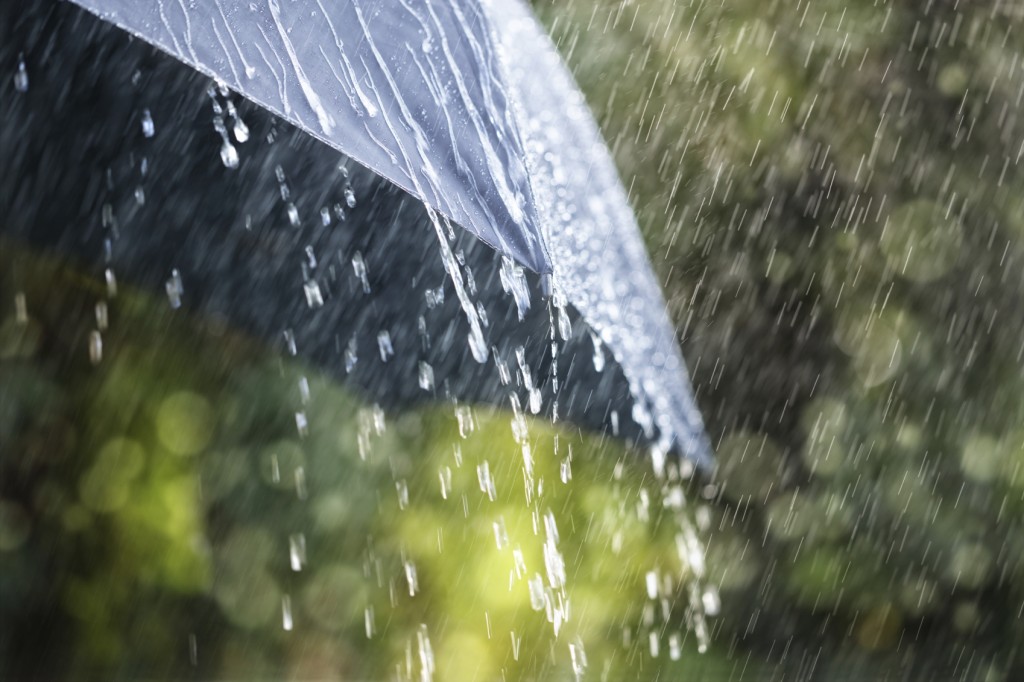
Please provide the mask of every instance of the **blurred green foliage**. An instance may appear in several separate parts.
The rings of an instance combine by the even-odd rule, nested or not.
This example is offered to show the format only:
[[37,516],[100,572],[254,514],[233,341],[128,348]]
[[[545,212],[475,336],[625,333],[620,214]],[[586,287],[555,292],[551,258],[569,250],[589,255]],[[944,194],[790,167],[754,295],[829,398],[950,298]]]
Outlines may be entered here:
[[787,1],[534,1],[594,109],[630,192],[666,292],[719,460],[709,554],[719,540],[749,548],[763,564],[757,587],[725,601],[717,642],[773,660],[815,660],[798,674],[872,677],[896,670],[913,678],[1018,679],[1023,673],[1019,651],[1024,583],[1021,537],[1024,396],[1021,372],[1023,239],[1020,106],[1023,10],[1017,4],[998,2]]
[[[646,462],[617,443],[494,408],[442,404],[394,415],[359,400],[333,381],[229,331],[215,321],[193,319],[121,284],[114,298],[98,284],[7,241],[0,250],[4,328],[0,388],[4,435],[0,456],[0,622],[0,677],[16,679],[148,678],[287,679],[572,679],[585,671],[610,679],[658,677],[687,669],[721,675],[735,666],[723,655],[698,653],[707,637],[702,601],[718,602],[717,590],[703,581],[702,553],[677,467],[666,480],[653,480]],[[713,566],[730,573],[752,576],[743,559],[728,555]]]

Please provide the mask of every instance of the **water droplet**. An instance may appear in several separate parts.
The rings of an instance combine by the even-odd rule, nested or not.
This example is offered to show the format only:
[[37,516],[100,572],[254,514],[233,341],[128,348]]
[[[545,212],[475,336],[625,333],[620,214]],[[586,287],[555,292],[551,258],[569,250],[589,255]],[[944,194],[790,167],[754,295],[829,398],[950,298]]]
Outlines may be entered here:
[[535,573],[533,577],[528,580],[528,585],[531,608],[536,611],[544,610],[546,601],[542,575]]
[[289,355],[294,356],[297,354],[297,346],[294,332],[290,329],[286,329],[283,333],[284,338]]
[[439,470],[439,480],[440,482],[442,499],[448,499],[448,495],[451,489],[452,483],[452,472],[450,467],[446,466]]
[[534,388],[529,391],[529,408],[531,413],[535,415],[540,413],[542,406],[542,395],[539,389]]
[[380,356],[383,362],[387,362],[389,358],[394,355],[394,351],[389,331],[385,330],[378,333],[377,338]]
[[581,680],[587,668],[587,659],[582,641],[577,637],[573,642],[569,644],[570,656],[572,666],[575,677],[577,681]]
[[356,198],[353,189],[350,187],[346,187],[344,190],[344,196],[346,204],[350,209],[356,207]]
[[477,466],[478,483],[481,491],[487,494],[489,500],[494,501],[496,498],[496,490],[494,482],[490,472],[489,462],[485,461]]
[[106,303],[101,301],[96,304],[95,309],[95,315],[97,326],[100,331],[104,331],[108,328],[109,320],[108,307]]
[[460,405],[455,407],[454,412],[457,420],[460,436],[464,439],[476,429],[472,408],[465,405]]
[[292,227],[300,227],[300,218],[298,210],[294,203],[289,203],[287,207],[287,213],[289,221]]
[[418,578],[416,566],[412,561],[406,560],[403,567],[406,579],[408,584],[409,596],[414,597],[418,590]]
[[439,286],[435,289],[428,288],[425,292],[425,300],[428,308],[432,309],[444,303],[444,286]]
[[366,638],[371,639],[375,631],[375,625],[374,610],[372,606],[367,606],[364,611],[364,622]]
[[247,126],[241,118],[236,117],[234,122],[233,131],[236,140],[239,144],[243,144],[250,138],[250,132]]
[[165,284],[165,289],[172,309],[177,309],[181,307],[184,290],[180,274],[177,269],[173,269],[170,277]]
[[486,342],[479,327],[474,327],[468,335],[468,344],[475,360],[479,363],[485,363],[489,356],[489,350]]
[[322,291],[318,283],[314,280],[309,280],[304,285],[304,291],[307,303],[309,308],[314,309],[322,307],[324,304],[324,300]]
[[508,257],[503,257],[499,273],[501,285],[504,292],[512,295],[516,304],[520,322],[524,319],[526,312],[531,308],[529,288],[522,268]]
[[367,294],[371,293],[371,288],[368,279],[368,270],[363,256],[360,251],[356,251],[352,259],[352,264],[354,273],[361,283],[363,293]]
[[293,621],[291,599],[289,595],[284,595],[282,598],[282,626],[285,631],[291,631],[294,625]]
[[141,123],[142,132],[145,138],[152,138],[155,134],[155,124],[149,109],[144,109],[142,114]]
[[591,333],[591,338],[594,348],[593,363],[595,371],[599,373],[603,372],[606,364],[606,358],[602,347],[603,343],[598,335],[594,333]]
[[721,600],[717,590],[714,586],[710,586],[702,595],[702,602],[705,614],[709,616],[713,617],[719,614],[721,607]]
[[331,224],[331,216],[330,212],[328,208],[325,207],[320,209],[320,216],[322,224],[325,228]]
[[497,548],[500,551],[509,545],[509,538],[504,519],[504,517],[499,517],[499,519],[492,524]]
[[650,571],[646,573],[645,580],[648,598],[653,599],[657,598],[658,594],[658,577],[656,571]]
[[297,572],[301,571],[306,562],[306,544],[304,535],[300,533],[289,536],[289,552],[290,564],[292,571]]
[[99,331],[95,331],[90,332],[88,348],[90,361],[94,366],[100,363],[102,359],[103,349],[103,344],[102,337]]
[[396,491],[398,498],[399,510],[405,510],[409,506],[409,494],[408,485],[404,478],[396,482]]
[[28,321],[27,306],[27,301],[24,292],[18,292],[15,296],[15,303],[16,319],[19,324],[26,324]]
[[417,634],[418,649],[421,669],[420,672],[420,678],[422,682],[430,682],[433,678],[433,674],[435,670],[435,661],[431,643],[427,631],[426,625],[421,625]]
[[419,380],[419,385],[422,390],[429,391],[433,391],[434,387],[434,371],[430,364],[429,364],[420,360],[418,368]]
[[143,187],[139,186],[134,190],[134,197],[137,204],[141,206],[145,204],[146,200],[146,196]]
[[345,353],[345,369],[346,373],[351,373],[358,361],[357,350],[357,345],[356,338],[353,336],[347,345]]
[[558,330],[560,338],[564,341],[567,341],[571,335],[571,323],[565,305],[557,307]]
[[669,638],[669,656],[672,661],[677,661],[681,659],[682,647],[681,639],[677,633],[673,633]]
[[226,139],[225,139],[221,148],[220,155],[223,164],[226,168],[235,169],[239,166],[239,156],[236,148]]
[[109,268],[107,268],[104,274],[108,297],[112,298],[117,296],[117,284],[114,272]]
[[19,55],[19,60],[16,72],[13,79],[15,88],[19,92],[27,92],[29,88],[29,78],[25,62],[23,56]]

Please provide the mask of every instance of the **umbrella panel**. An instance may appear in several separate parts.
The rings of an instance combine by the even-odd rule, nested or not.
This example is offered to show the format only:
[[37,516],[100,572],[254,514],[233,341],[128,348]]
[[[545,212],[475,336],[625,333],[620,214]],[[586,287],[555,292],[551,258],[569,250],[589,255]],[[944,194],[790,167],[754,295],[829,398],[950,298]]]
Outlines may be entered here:
[[543,295],[541,281],[456,226],[446,225],[484,329],[491,356],[486,364],[475,363],[466,343],[471,330],[444,269],[431,221],[422,203],[391,183],[177,61],[88,14],[62,4],[32,21],[4,19],[6,51],[22,50],[32,64],[29,88],[6,99],[0,148],[7,163],[3,184],[6,235],[68,259],[79,268],[167,295],[169,305],[217,319],[315,363],[381,405],[393,409],[438,399],[509,405],[513,398],[524,407],[640,441],[643,430],[630,418],[632,399],[623,373],[573,308],[555,309]]

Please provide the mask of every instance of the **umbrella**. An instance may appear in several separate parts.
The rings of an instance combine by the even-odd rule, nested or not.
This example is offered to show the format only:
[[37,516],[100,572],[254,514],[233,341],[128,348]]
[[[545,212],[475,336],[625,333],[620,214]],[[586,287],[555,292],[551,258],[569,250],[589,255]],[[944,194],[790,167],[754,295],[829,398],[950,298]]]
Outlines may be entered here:
[[15,67],[0,108],[0,154],[6,159],[0,194],[4,233],[92,268],[112,286],[119,279],[166,292],[170,303],[225,320],[333,371],[384,404],[401,404],[438,397],[508,403],[655,444],[656,464],[672,449],[700,464],[710,463],[710,453],[671,325],[622,186],[582,96],[529,10],[521,2],[467,0],[439,3],[294,2],[76,0],[91,15],[62,2],[0,3],[0,62]]

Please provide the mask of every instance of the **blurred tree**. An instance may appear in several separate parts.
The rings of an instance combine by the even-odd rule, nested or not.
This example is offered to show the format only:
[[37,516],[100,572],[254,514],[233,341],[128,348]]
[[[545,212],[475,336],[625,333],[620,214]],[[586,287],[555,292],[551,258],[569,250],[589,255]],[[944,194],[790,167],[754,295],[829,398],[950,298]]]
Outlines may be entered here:
[[569,61],[612,144],[664,281],[704,412],[720,453],[715,513],[728,544],[736,532],[768,562],[763,579],[727,601],[719,642],[778,656],[819,656],[818,668],[896,659],[876,652],[897,652],[926,678],[935,671],[1014,678],[1022,674],[1015,644],[1021,636],[1020,466],[1024,461],[1021,421],[1021,239],[1020,100],[1021,8],[998,2],[667,2],[538,2],[536,6]]

